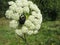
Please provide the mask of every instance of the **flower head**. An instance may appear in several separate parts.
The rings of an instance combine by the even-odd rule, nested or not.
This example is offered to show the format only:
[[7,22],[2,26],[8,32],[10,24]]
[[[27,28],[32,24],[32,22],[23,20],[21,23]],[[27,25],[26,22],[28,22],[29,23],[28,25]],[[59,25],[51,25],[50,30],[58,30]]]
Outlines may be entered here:
[[40,29],[40,28],[42,21],[42,15],[37,5],[32,2],[33,1],[23,0],[17,0],[14,2],[12,1],[8,2],[10,6],[9,5],[9,9],[5,12],[7,13],[5,14],[7,18],[12,20],[11,22],[10,20],[9,26],[16,29],[15,31],[16,33],[17,34],[21,36],[24,34],[32,35],[33,34],[37,34],[39,29]]

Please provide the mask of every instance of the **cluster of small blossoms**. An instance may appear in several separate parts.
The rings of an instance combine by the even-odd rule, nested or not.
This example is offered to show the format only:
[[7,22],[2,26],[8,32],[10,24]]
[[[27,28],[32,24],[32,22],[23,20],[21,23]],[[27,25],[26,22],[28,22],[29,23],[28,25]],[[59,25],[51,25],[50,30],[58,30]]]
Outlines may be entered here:
[[[42,16],[40,11],[36,4],[35,5],[32,1],[24,0],[17,0],[14,2],[12,1],[8,2],[10,6],[8,10],[7,10],[5,15],[6,15],[7,18],[11,20],[10,23],[10,27],[17,29],[15,31],[18,35],[22,36],[20,35],[26,34],[30,35],[33,34],[37,34],[39,29],[40,29],[40,28],[42,21]],[[19,29],[18,27],[19,23],[18,19],[19,21],[19,17],[24,13],[29,13],[27,14],[32,13],[28,16],[28,15],[25,15],[29,17],[26,19],[26,20],[22,27]]]

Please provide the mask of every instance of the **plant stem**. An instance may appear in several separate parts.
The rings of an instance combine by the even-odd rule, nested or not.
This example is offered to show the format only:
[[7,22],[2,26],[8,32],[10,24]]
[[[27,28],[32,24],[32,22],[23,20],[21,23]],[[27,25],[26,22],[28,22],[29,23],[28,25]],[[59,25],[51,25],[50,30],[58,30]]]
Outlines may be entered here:
[[29,44],[26,38],[26,35],[24,33],[24,40],[26,44],[26,45],[30,45]]
[[26,34],[22,35],[24,36],[19,36],[18,34],[18,36],[23,39],[23,41],[27,44],[25,45],[29,45],[29,44],[26,38]]

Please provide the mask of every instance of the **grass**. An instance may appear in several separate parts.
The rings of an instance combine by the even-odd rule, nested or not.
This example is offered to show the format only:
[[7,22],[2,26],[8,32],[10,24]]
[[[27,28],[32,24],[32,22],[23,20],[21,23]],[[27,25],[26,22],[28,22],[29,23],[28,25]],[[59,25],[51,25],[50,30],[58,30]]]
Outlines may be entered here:
[[[27,41],[28,41],[30,45],[60,45],[60,21],[46,21],[48,22],[43,22],[40,30],[39,29],[39,33],[35,35],[27,36]],[[13,31],[10,27],[9,29],[8,23],[9,21],[4,18],[1,18],[0,21],[0,45],[25,45],[24,41],[15,34],[14,29]]]

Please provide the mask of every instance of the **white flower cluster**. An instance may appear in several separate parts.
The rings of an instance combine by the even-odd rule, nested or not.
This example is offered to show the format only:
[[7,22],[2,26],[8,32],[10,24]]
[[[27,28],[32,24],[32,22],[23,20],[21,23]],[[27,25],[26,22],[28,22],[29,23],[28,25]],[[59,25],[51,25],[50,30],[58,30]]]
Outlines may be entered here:
[[[42,21],[42,15],[39,9],[36,4],[35,5],[32,1],[24,0],[17,0],[14,2],[12,1],[8,2],[10,6],[8,10],[7,10],[5,15],[6,15],[7,18],[12,20],[10,23],[10,27],[17,29],[15,31],[19,36],[20,34],[20,36],[24,34],[28,34],[29,35],[38,33],[38,31],[40,28]],[[31,11],[31,13],[28,18],[28,20],[27,18],[23,26],[19,29],[18,30],[19,21],[18,21],[20,16],[22,15],[20,14],[27,13],[29,14]],[[26,16],[28,16],[27,14]]]

